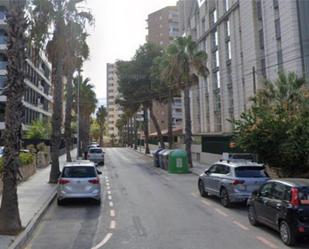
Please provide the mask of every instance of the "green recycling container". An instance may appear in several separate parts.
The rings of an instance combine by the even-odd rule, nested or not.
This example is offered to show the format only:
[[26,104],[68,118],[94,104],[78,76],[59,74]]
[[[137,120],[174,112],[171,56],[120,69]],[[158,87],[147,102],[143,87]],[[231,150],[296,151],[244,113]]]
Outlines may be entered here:
[[186,151],[179,149],[177,149],[170,152],[168,160],[168,172],[171,173],[179,173],[177,174],[184,173],[189,173],[188,162],[187,154]]

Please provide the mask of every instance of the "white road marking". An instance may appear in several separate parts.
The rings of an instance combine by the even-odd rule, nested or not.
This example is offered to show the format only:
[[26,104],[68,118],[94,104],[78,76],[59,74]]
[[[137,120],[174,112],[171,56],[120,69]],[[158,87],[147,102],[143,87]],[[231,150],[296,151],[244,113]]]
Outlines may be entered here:
[[107,191],[108,195],[111,195],[111,191]]
[[110,190],[110,186],[107,186],[107,190]]
[[221,215],[225,217],[229,216],[227,215],[229,214],[227,214],[221,210],[217,208],[215,208],[215,211]]
[[112,200],[112,196],[110,195],[108,195],[108,199],[111,200]]
[[111,220],[110,227],[110,229],[115,229],[116,227],[116,221],[115,220]]
[[111,238],[113,234],[112,233],[108,233],[105,237],[99,244],[94,247],[90,248],[93,249],[98,249],[104,246]]
[[108,183],[106,183],[106,186],[110,186],[110,184]]
[[202,202],[206,205],[210,207],[212,206],[212,204],[205,200],[202,200]]
[[110,207],[113,207],[114,205],[112,201],[110,201],[109,204]]
[[246,231],[250,230],[249,229],[249,228],[239,222],[234,220],[233,223],[238,226],[242,229]]
[[110,215],[111,217],[115,217],[115,210],[113,209],[110,210]]
[[258,236],[256,236],[256,239],[263,243],[265,245],[273,249],[278,249],[278,247],[274,244],[268,240],[262,237]]

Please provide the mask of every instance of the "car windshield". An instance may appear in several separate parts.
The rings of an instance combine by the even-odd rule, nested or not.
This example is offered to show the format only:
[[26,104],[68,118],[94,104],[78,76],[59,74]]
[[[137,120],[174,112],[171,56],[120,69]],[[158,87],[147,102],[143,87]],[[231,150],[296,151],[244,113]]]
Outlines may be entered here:
[[299,199],[301,204],[305,205],[309,205],[309,187],[302,187],[304,188],[300,188],[299,191]]
[[241,166],[243,167],[239,167],[235,168],[235,171],[236,177],[245,177],[243,178],[249,177],[247,178],[254,177],[254,178],[261,177],[267,177],[267,173],[265,172],[264,167],[254,166]]
[[67,178],[85,178],[96,177],[95,171],[94,167],[88,167],[78,166],[76,167],[65,167],[63,170],[63,172],[62,177]]
[[89,150],[89,153],[93,153],[98,154],[102,153],[102,149],[95,149],[93,148]]

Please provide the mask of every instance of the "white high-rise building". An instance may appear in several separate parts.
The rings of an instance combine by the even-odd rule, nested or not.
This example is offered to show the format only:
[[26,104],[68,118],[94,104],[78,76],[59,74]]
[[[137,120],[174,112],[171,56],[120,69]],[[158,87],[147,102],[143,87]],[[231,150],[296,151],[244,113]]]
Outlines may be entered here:
[[117,103],[116,105],[116,101],[118,94],[118,84],[117,69],[116,64],[107,63],[107,109],[108,115],[107,119],[108,123],[108,134],[110,135],[114,135],[117,139],[119,135],[117,127],[116,126],[117,121],[120,117],[123,112],[122,112],[121,108]]
[[[186,11],[190,10],[189,18],[180,22],[185,24],[182,30],[186,35],[190,34],[198,43],[200,49],[206,51],[208,55],[208,63],[209,75],[205,80],[201,78],[198,85],[192,88],[191,95],[192,120],[193,134],[199,137],[201,145],[193,148],[196,158],[202,160],[207,153],[221,153],[224,142],[228,143],[232,130],[232,124],[227,120],[239,119],[242,112],[247,111],[251,104],[250,99],[258,89],[263,88],[263,82],[265,78],[272,80],[277,79],[279,71],[294,72],[301,76],[305,75],[309,76],[309,36],[308,23],[309,1],[299,0],[196,0],[191,4],[191,8],[186,7]],[[223,143],[216,149],[214,143]],[[187,3],[193,1],[182,0]]]

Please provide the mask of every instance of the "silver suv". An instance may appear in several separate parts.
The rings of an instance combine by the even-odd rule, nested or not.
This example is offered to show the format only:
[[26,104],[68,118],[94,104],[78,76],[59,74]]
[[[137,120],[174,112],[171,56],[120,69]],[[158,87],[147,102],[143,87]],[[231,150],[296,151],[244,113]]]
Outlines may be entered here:
[[253,191],[259,188],[262,184],[266,182],[269,178],[265,170],[263,165],[251,161],[238,159],[236,160],[233,159],[229,160],[221,160],[217,162],[213,165],[207,170],[199,176],[198,182],[198,186],[200,194],[204,197],[208,196],[208,194],[218,196],[221,200],[221,204],[225,207],[229,207],[232,202],[245,202],[249,197]]

